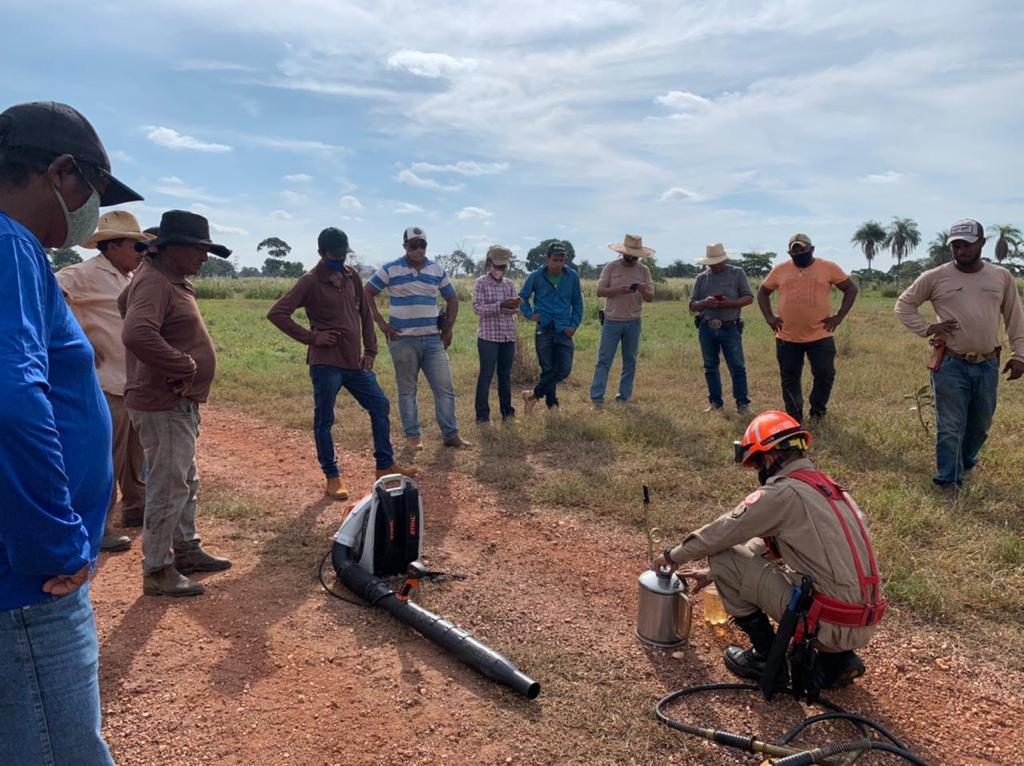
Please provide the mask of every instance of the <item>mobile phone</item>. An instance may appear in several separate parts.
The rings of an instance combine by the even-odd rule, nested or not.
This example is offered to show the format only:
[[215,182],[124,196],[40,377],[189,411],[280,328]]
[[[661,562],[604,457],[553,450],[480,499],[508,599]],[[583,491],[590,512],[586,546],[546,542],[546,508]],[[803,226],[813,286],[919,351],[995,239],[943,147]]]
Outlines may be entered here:
[[638,289],[640,283],[636,282],[631,284],[630,283],[629,289],[634,292]]
[[713,296],[712,296],[715,300],[722,301],[726,300],[724,294],[717,294]]

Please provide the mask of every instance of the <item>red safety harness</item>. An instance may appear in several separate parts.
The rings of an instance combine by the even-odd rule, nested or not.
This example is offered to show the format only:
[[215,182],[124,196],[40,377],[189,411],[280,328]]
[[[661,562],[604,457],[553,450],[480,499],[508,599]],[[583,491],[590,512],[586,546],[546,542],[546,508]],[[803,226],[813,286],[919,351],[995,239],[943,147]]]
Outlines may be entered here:
[[[876,625],[883,618],[888,606],[888,601],[880,596],[880,577],[869,537],[859,514],[844,492],[843,488],[830,477],[822,472],[804,469],[791,472],[786,476],[800,481],[812,487],[827,500],[842,528],[853,559],[864,603],[852,604],[815,591],[805,620],[798,625],[795,636],[796,641],[802,640],[805,629],[808,633],[815,634],[819,620],[841,626],[856,627]],[[836,502],[837,498],[846,504],[856,522],[867,554],[869,574],[865,572],[849,526]]]

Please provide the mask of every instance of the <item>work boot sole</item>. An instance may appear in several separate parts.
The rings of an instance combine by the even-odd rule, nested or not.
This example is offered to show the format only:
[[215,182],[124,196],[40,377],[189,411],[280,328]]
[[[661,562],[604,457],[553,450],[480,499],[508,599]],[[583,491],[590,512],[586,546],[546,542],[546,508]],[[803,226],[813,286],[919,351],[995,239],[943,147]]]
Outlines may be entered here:
[[201,595],[206,592],[203,586],[196,583],[197,589],[191,589],[193,588],[170,591],[165,591],[157,587],[144,586],[143,591],[144,595],[152,596],[184,597]]
[[[760,681],[762,675],[762,671],[748,666],[737,664],[726,654],[723,658],[726,668],[734,675],[739,678],[756,682]],[[777,674],[775,688],[787,688],[789,681],[788,669],[783,665]]]

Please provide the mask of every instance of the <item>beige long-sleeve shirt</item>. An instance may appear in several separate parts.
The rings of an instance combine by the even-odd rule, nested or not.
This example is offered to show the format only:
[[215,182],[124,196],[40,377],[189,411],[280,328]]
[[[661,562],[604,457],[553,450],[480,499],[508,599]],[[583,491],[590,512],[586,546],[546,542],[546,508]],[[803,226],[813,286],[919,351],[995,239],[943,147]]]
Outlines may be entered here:
[[1002,315],[1014,360],[1024,361],[1024,309],[1012,274],[1005,268],[986,262],[979,272],[969,273],[962,272],[951,262],[924,273],[905,290],[896,303],[895,314],[906,327],[924,338],[930,322],[919,313],[918,308],[925,301],[930,301],[939,321],[956,320],[960,327],[950,335],[942,336],[951,351],[961,354],[989,354],[1000,344],[999,320]]
[[103,392],[123,397],[126,383],[125,350],[122,338],[123,321],[117,305],[117,299],[130,282],[130,277],[123,274],[101,253],[83,262],[65,267],[55,275],[68,304],[94,349],[96,360],[96,370]]

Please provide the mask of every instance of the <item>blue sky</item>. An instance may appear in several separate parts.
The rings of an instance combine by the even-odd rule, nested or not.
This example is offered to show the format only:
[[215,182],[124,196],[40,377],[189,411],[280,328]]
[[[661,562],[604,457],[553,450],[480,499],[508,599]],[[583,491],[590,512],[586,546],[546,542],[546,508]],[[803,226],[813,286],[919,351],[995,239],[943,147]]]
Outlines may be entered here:
[[255,245],[268,235],[284,238],[307,267],[314,262],[316,233],[329,224],[345,229],[362,262],[375,265],[400,254],[401,231],[412,224],[425,227],[434,253],[461,245],[479,257],[493,241],[524,252],[545,237],[567,238],[591,264],[615,257],[605,247],[628,232],[641,234],[663,264],[700,257],[706,243],[722,241],[729,250],[784,249],[789,235],[802,230],[814,238],[820,254],[853,269],[866,265],[848,240],[861,221],[906,216],[916,219],[926,242],[957,218],[972,216],[987,224],[1024,223],[1020,135],[1024,121],[1024,5],[1018,2],[856,2],[845,0],[785,0],[774,2],[645,2],[529,0],[475,3],[312,0],[248,0],[61,3],[4,3],[4,44],[0,48],[0,103],[53,99],[73,104],[94,123],[111,155],[115,173],[147,197],[131,207],[148,226],[167,208],[191,208],[206,215],[243,266],[261,264]]

